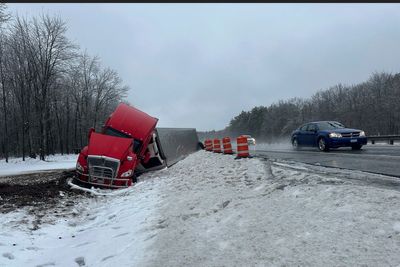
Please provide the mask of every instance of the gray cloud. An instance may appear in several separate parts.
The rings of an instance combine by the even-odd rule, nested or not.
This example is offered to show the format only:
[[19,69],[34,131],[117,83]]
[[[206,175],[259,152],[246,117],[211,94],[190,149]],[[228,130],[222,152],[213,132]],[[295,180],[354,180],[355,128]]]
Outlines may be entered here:
[[57,14],[68,21],[70,38],[93,54],[101,56],[104,64],[117,70],[130,89],[128,100],[151,115],[158,117],[160,126],[184,127],[195,127],[200,130],[223,129],[232,117],[257,105],[268,105],[279,100],[294,97],[308,97],[318,90],[340,83],[352,84],[365,80],[374,71],[398,72],[400,68],[398,61],[400,54],[398,47],[400,39],[400,4],[9,4],[9,9],[22,15],[37,15],[42,11]]

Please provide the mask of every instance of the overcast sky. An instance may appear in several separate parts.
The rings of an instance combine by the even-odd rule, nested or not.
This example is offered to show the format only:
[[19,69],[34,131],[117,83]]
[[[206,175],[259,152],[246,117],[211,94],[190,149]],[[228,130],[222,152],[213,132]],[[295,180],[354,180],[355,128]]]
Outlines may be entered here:
[[158,127],[194,127],[198,130],[219,130],[228,125],[231,119],[242,111],[261,105],[267,106],[275,102],[293,97],[308,97],[317,91],[339,83],[352,84],[364,81],[374,72],[386,71],[392,73],[400,72],[400,4],[133,4],[65,4],[8,4],[10,13],[26,16],[38,15],[43,12],[60,16],[67,22],[69,38],[92,55],[98,55],[102,60],[103,65],[115,69],[130,88],[127,100],[136,107],[159,119]]

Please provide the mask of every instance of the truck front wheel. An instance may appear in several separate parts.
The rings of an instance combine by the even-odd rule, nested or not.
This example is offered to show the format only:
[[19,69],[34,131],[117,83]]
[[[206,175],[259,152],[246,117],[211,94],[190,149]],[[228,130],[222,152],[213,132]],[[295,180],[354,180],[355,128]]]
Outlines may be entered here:
[[137,178],[136,174],[133,174],[132,178],[131,176],[132,182],[133,183],[137,183]]
[[206,149],[205,148],[204,144],[202,142],[198,142],[198,148],[202,150]]

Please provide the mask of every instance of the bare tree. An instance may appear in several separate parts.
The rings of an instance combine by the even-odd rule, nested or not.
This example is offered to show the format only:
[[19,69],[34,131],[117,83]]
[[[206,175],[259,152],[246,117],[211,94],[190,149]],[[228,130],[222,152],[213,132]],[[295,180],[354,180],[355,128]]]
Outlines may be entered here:
[[[124,97],[128,88],[122,85],[122,81],[115,71],[101,66],[99,58],[91,56],[86,52],[79,54],[77,47],[66,38],[66,24],[59,18],[46,15],[29,19],[17,16],[13,21],[8,21],[4,23],[6,30],[0,27],[0,108],[1,112],[0,121],[1,125],[0,130],[2,155],[8,159],[9,155],[22,155],[24,160],[26,153],[33,157],[38,153],[43,161],[48,154],[70,152],[76,148],[80,148],[87,143],[87,129],[92,126],[98,127],[100,122],[104,121],[111,111]],[[3,13],[4,5],[0,5],[0,17],[4,19]]]
[[2,29],[0,27],[0,82],[2,90],[2,105],[3,111],[4,129],[4,133],[2,143],[3,153],[7,163],[8,161],[8,122],[7,120],[8,116],[6,102],[7,96],[5,71],[4,67],[5,63],[4,64],[5,58],[5,43],[6,37]]
[[393,75],[386,73],[373,73],[368,81],[355,85],[347,86],[340,84],[336,85],[325,90],[321,90],[316,93],[309,99],[292,99],[285,101],[280,101],[267,107],[257,107],[248,112],[243,111],[231,121],[229,127],[221,131],[212,134],[227,132],[238,134],[248,133],[266,141],[289,135],[296,127],[305,122],[319,120],[335,120],[340,121],[351,127],[365,129],[368,135],[383,134],[399,134],[400,130],[400,74]]
[[7,7],[5,3],[0,3],[0,26],[4,23],[10,20],[11,19],[11,15],[8,13],[7,12]]
[[3,153],[7,163],[8,161],[8,134],[7,119],[8,113],[7,115],[6,98],[6,94],[5,75],[6,75],[4,67],[5,55],[5,47],[6,35],[3,28],[4,23],[10,20],[10,15],[6,11],[7,6],[3,3],[0,3],[0,80],[2,91],[2,101],[4,125],[3,145],[2,144],[3,149]]
[[108,68],[106,68],[98,73],[96,76],[94,92],[94,116],[93,127],[97,126],[101,110],[115,102],[121,101],[123,97],[125,97],[128,90],[128,86],[122,86],[122,81],[116,72]]
[[72,58],[71,50],[74,48],[67,39],[65,35],[67,29],[65,24],[59,17],[51,17],[47,15],[42,15],[39,19],[35,18],[30,22],[25,19],[17,18],[16,28],[22,35],[24,39],[24,49],[27,53],[27,59],[36,75],[33,81],[33,88],[36,105],[36,110],[39,117],[40,141],[40,145],[39,150],[41,159],[44,160],[45,155],[49,153],[48,149],[49,143],[49,116],[50,112],[49,105],[50,100],[49,97],[52,84],[68,60]]

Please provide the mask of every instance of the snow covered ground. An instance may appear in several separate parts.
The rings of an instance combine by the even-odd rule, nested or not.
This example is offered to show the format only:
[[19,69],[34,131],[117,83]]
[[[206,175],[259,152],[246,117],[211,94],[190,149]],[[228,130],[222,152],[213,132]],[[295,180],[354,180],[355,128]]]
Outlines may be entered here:
[[0,266],[284,266],[398,266],[400,262],[400,184],[396,178],[275,160],[249,159],[234,160],[234,156],[198,151],[168,169],[142,175],[138,183],[131,188],[115,191],[95,191],[99,196],[85,199],[68,214],[61,216],[49,211],[44,224],[36,231],[30,230],[33,218],[24,210],[0,215]]
[[41,161],[37,158],[35,159],[27,157],[24,162],[21,158],[10,158],[8,163],[6,163],[5,159],[0,160],[0,176],[21,174],[25,173],[29,173],[39,171],[47,170],[68,169],[75,168],[78,155],[74,154],[62,155],[58,154],[53,156],[47,156],[45,161]]

